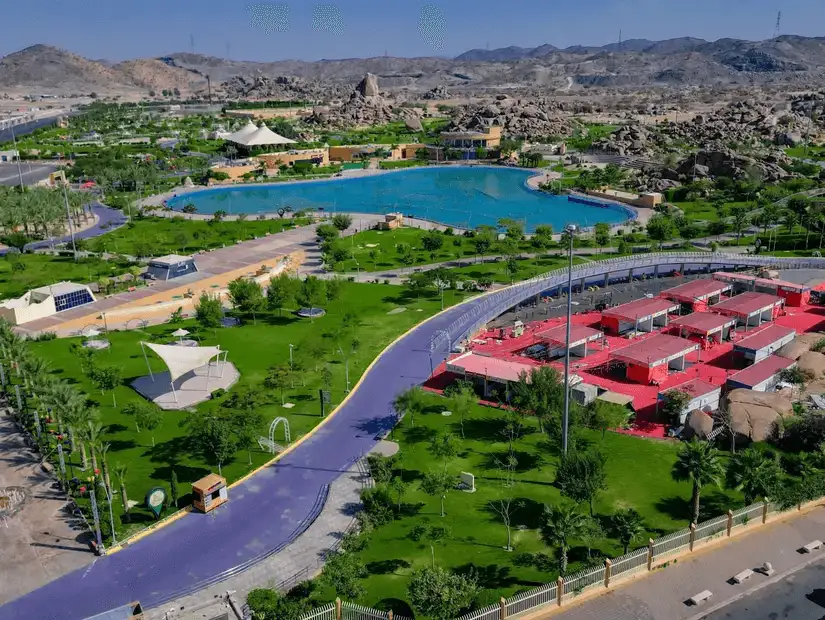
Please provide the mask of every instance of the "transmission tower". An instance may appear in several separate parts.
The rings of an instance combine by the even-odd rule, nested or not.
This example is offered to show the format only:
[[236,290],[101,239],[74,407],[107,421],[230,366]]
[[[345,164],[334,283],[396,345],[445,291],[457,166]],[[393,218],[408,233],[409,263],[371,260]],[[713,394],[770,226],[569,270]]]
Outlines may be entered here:
[[193,55],[195,50],[194,35],[192,34],[190,34],[190,51]]
[[620,28],[618,43],[618,51],[621,52],[622,46],[622,31]]
[[778,11],[776,21],[774,34],[773,38],[777,38],[780,36],[781,16],[781,11]]
[[227,41],[226,44],[226,58],[228,61],[231,57],[231,45],[229,41]]

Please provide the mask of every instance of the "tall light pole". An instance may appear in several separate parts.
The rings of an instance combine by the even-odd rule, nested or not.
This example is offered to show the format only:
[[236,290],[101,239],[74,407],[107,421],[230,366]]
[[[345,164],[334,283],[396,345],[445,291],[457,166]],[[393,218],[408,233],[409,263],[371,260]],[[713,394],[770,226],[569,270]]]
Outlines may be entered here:
[[564,370],[564,404],[562,424],[562,450],[563,454],[567,455],[568,445],[569,413],[569,402],[570,390],[569,386],[570,376],[570,351],[571,329],[572,305],[572,278],[573,256],[573,241],[574,235],[577,230],[577,225],[570,224],[564,228],[569,236],[568,288],[567,311],[566,334],[566,344]]
[[13,141],[13,147],[16,153],[17,164],[19,181],[21,192],[24,191],[24,185],[22,176],[22,172],[20,158],[20,153],[17,146],[16,138],[14,130],[14,125],[12,122],[11,126],[11,130]]

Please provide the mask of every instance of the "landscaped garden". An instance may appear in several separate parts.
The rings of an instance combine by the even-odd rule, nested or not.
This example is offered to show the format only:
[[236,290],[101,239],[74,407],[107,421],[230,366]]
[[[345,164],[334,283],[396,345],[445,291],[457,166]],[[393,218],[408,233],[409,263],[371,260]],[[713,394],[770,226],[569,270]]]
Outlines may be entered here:
[[0,261],[0,298],[20,297],[30,289],[53,284],[65,280],[81,283],[93,283],[125,274],[136,268],[136,264],[124,259],[106,260],[92,257],[75,259],[70,255],[54,256],[54,255],[27,253],[7,253]]
[[[117,494],[122,482],[129,498],[141,500],[150,488],[162,485],[181,508],[189,503],[189,484],[209,472],[221,470],[231,483],[272,457],[258,447],[257,438],[265,435],[274,416],[287,417],[294,442],[320,422],[319,388],[329,389],[332,400],[326,411],[344,398],[348,385],[353,386],[371,360],[394,338],[441,308],[434,291],[411,295],[400,287],[342,282],[325,283],[311,278],[308,286],[283,276],[270,305],[250,301],[248,284],[235,291],[237,304],[244,309],[242,327],[212,327],[207,319],[184,321],[138,330],[108,333],[109,349],[96,352],[80,347],[80,339],[56,339],[14,345],[12,357],[21,361],[27,385],[32,385],[39,396],[32,401],[26,424],[33,429],[32,409],[61,411],[46,424],[52,441],[59,431],[71,439],[75,449],[67,457],[69,479],[76,476],[84,487],[91,485],[92,465],[80,471],[84,452],[96,461],[100,475],[112,481],[114,516],[119,539],[155,519],[140,501],[124,518],[124,506]],[[240,372],[240,381],[226,393],[214,393],[212,399],[198,406],[195,412],[161,411],[150,405],[129,386],[132,380],[148,373],[139,342],[169,343],[175,341],[171,333],[183,326],[203,345],[220,345]],[[313,320],[297,318],[292,312],[297,300],[327,309],[325,316]],[[88,504],[88,496],[76,484],[74,493],[82,507]],[[220,318],[220,308],[202,300],[201,307],[212,307],[211,319]],[[463,298],[460,292],[451,291],[444,302],[449,305]],[[149,357],[154,372],[163,371],[162,361]],[[102,524],[107,545],[110,537],[108,523]],[[166,506],[166,513],[176,510],[174,505]],[[14,376],[10,366],[5,376]],[[294,403],[291,409],[281,403]]]

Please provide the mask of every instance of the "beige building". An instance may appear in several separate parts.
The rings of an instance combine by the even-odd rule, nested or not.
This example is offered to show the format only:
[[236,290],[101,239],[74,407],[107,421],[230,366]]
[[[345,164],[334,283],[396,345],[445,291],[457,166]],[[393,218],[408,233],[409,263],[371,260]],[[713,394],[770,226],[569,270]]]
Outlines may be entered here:
[[59,312],[84,305],[94,303],[96,299],[88,286],[70,282],[61,282],[56,284],[37,288],[29,291],[21,297],[0,302],[0,317],[6,320],[12,325],[19,325],[32,321],[49,317]]
[[329,149],[325,148],[312,149],[294,150],[264,154],[251,158],[257,161],[266,161],[268,169],[275,169],[283,165],[291,166],[299,162],[306,162],[321,166],[327,166],[330,162]]
[[459,149],[474,149],[479,147],[492,150],[499,148],[501,142],[502,130],[500,126],[491,126],[484,131],[478,132],[442,132],[440,136],[445,147]]

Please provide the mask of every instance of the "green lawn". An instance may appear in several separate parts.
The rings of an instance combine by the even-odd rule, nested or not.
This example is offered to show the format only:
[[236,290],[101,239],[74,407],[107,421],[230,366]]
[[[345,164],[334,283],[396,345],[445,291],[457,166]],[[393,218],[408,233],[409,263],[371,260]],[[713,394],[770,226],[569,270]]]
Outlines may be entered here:
[[825,146],[810,146],[806,147],[803,145],[786,149],[785,152],[789,157],[817,160],[821,160],[825,159]]
[[101,278],[119,275],[127,272],[129,266],[134,264],[124,260],[106,261],[96,258],[82,258],[75,262],[72,257],[25,253],[27,254],[8,254],[0,260],[0,298],[18,297],[31,289],[65,280],[82,283],[95,282]]
[[[268,313],[258,317],[256,325],[249,321],[240,327],[201,331],[193,321],[150,328],[145,331],[113,332],[109,334],[112,349],[96,354],[99,365],[118,365],[122,371],[122,384],[115,389],[117,407],[113,406],[112,393],[100,394],[84,374],[71,347],[79,339],[63,339],[31,343],[33,352],[47,361],[52,372],[86,392],[100,411],[100,420],[106,431],[105,441],[111,444],[109,463],[113,470],[116,463],[129,464],[128,487],[131,498],[141,500],[150,488],[160,484],[168,490],[173,465],[178,477],[181,496],[189,490],[189,484],[217,467],[196,454],[181,423],[186,413],[167,411],[161,426],[152,432],[137,432],[133,420],[121,412],[124,405],[142,399],[129,385],[134,378],[148,374],[139,343],[143,339],[161,343],[173,341],[171,332],[182,326],[198,335],[204,345],[220,344],[240,371],[242,379],[229,393],[248,386],[264,394],[265,402],[261,407],[267,424],[260,429],[263,436],[273,417],[284,416],[289,420],[293,442],[320,422],[320,407],[317,396],[321,383],[321,370],[326,366],[332,373],[332,404],[340,402],[345,397],[345,369],[342,356],[336,352],[336,340],[358,338],[361,344],[350,360],[350,381],[353,386],[368,364],[393,339],[439,309],[441,304],[434,294],[413,297],[399,287],[373,284],[343,283],[341,298],[327,307],[327,315],[312,322],[285,313],[283,317]],[[289,344],[295,345],[294,357],[306,382],[296,381],[293,389],[286,389],[285,400],[296,405],[291,409],[282,408],[279,393],[264,389],[262,382],[269,367],[289,362]],[[251,465],[245,450],[223,466],[223,473],[232,482],[272,457],[256,447],[251,453]],[[144,525],[152,519],[145,507],[134,510],[133,525],[122,527],[124,532]],[[355,326],[348,331],[341,326],[345,312],[355,316]],[[462,298],[458,292],[446,291],[445,304],[451,304]],[[200,408],[220,407],[226,396],[201,404]],[[161,371],[162,362],[150,358],[153,370]],[[122,510],[119,500],[115,503],[117,524]],[[71,458],[78,476],[79,453]],[[404,312],[388,314],[399,307]]]
[[400,169],[424,166],[428,165],[428,161],[414,160],[402,160],[398,161],[381,161],[379,165],[381,169],[386,170]]
[[[547,553],[556,566],[554,550],[541,543],[538,532],[544,505],[564,502],[554,482],[558,455],[532,418],[526,419],[527,434],[515,443],[516,466],[515,483],[507,487],[496,463],[507,455],[507,445],[501,433],[505,416],[500,410],[477,406],[464,423],[466,439],[462,441],[459,457],[447,464],[450,473],[470,472],[475,475],[476,493],[470,494],[455,490],[447,494],[443,519],[439,512],[439,500],[423,494],[417,486],[424,473],[442,466],[427,451],[431,436],[448,431],[460,438],[462,429],[457,418],[440,416],[448,401],[436,395],[427,395],[428,411],[416,417],[415,426],[406,418],[394,435],[401,445],[400,474],[411,486],[404,500],[404,516],[371,532],[367,548],[358,554],[370,573],[364,582],[367,592],[361,603],[379,608],[392,606],[395,612],[410,615],[406,607],[408,577],[414,569],[431,563],[430,544],[411,540],[410,531],[418,524],[448,525],[452,537],[435,544],[435,563],[456,572],[474,569],[483,589],[476,605],[495,603],[499,598],[555,580],[557,572],[539,569],[529,563],[527,554]],[[634,508],[645,518],[645,531],[632,547],[644,547],[648,538],[686,527],[689,521],[690,484],[674,482],[669,474],[680,446],[679,442],[650,440],[608,432],[603,440],[598,432],[584,431],[584,441],[607,454],[608,487],[595,502],[595,516],[609,529],[609,517],[621,508]],[[742,496],[707,486],[702,495],[703,519],[742,506]],[[519,505],[513,518],[513,552],[506,552],[507,532],[489,502],[508,497]],[[609,534],[593,546],[594,557],[615,557],[623,553],[619,542]],[[570,574],[586,564],[586,548],[576,540],[570,553]],[[320,588],[319,598],[335,598],[327,588]]]
[[107,233],[88,242],[89,249],[98,252],[110,252],[135,256],[156,256],[171,253],[190,254],[204,249],[217,248],[260,237],[269,233],[274,234],[291,227],[308,223],[306,219],[278,219],[211,222],[203,220],[192,220],[181,217],[170,218],[160,217],[133,218],[132,223]]
[[[422,238],[426,231],[414,228],[400,228],[390,231],[382,231],[370,230],[361,232],[342,240],[343,245],[351,251],[351,258],[340,263],[336,270],[342,272],[356,272],[356,262],[361,270],[369,272],[391,269],[399,269],[406,268],[401,261],[401,256],[396,249],[397,245],[405,244],[411,247],[417,264],[428,264],[475,256],[475,250],[470,238],[459,235],[449,236],[444,234],[442,247],[432,255],[423,248]],[[520,243],[520,249],[525,252],[531,251],[528,241]],[[375,252],[375,258],[371,257],[371,252]]]

